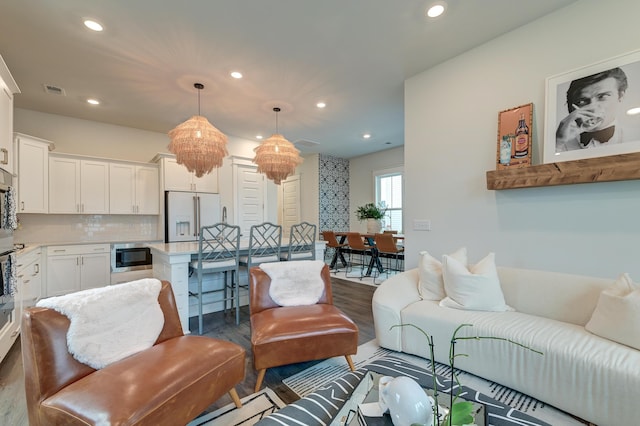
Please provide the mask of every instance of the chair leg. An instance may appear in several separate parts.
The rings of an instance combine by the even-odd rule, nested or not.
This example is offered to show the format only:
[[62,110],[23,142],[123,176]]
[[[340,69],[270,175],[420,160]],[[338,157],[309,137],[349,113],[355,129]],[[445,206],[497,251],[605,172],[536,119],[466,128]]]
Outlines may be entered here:
[[203,315],[202,292],[202,272],[200,268],[198,271],[198,325],[199,335],[203,335]]
[[234,273],[237,271],[231,271],[232,285],[234,289],[235,295],[234,293],[235,299],[235,309],[236,321],[236,325],[239,325],[240,313],[239,311],[240,307],[240,301],[239,278],[239,274]]
[[266,372],[266,368],[258,371],[258,374],[256,383],[255,387],[254,392],[258,392],[260,389]]
[[351,357],[351,355],[345,355],[345,357],[351,371],[355,371],[356,369]]
[[235,388],[233,388],[228,392],[232,399],[234,403],[237,408],[241,408],[242,406],[242,404],[239,397],[237,392]]

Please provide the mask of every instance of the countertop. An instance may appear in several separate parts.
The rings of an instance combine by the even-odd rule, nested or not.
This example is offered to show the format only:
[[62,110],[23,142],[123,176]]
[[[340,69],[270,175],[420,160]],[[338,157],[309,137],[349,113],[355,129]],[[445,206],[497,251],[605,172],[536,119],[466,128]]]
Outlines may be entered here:
[[[25,243],[24,244],[24,248],[15,251],[18,256],[25,255],[36,249],[50,246],[69,245],[83,245],[102,244],[106,244],[137,243],[144,243],[157,244],[162,242],[162,240],[147,240],[143,241],[139,240],[115,240],[111,241],[75,241],[71,242],[69,241],[53,242],[41,243],[37,242]],[[24,243],[15,243],[18,244],[22,244]],[[196,251],[197,253],[197,246]]]

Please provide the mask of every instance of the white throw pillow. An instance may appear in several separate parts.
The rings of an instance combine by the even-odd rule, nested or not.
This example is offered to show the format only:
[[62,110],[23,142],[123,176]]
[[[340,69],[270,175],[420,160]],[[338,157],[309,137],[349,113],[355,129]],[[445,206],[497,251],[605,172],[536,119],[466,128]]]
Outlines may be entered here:
[[485,258],[469,268],[451,256],[443,255],[443,270],[444,286],[447,296],[440,302],[440,306],[468,310],[493,311],[510,311],[514,309],[506,305],[504,297],[499,280],[495,262],[495,253],[489,253]]
[[[418,288],[421,298],[425,300],[441,300],[446,297],[444,286],[442,271],[442,263],[433,257],[426,251],[421,251],[419,254],[418,269],[419,277]],[[467,264],[467,252],[466,247],[462,247],[449,255],[465,265]]]
[[624,273],[610,287],[602,291],[595,309],[590,320],[585,327],[588,331],[599,336],[640,350],[640,284],[632,282],[629,274]]

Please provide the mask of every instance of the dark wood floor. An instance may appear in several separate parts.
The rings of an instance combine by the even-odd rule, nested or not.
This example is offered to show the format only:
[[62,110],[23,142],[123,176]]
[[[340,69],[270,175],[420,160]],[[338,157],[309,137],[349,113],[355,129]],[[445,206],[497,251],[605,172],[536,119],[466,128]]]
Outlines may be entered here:
[[[221,312],[205,315],[204,320],[204,334],[208,336],[222,339],[234,342],[244,347],[247,352],[245,380],[236,388],[241,398],[253,393],[257,375],[253,367],[251,349],[249,316],[248,307],[242,307],[241,311],[240,324],[236,326],[233,312],[221,313]],[[375,338],[371,302],[375,287],[367,285],[332,277],[332,288],[334,304],[352,319],[359,326],[359,345]],[[264,385],[272,389],[287,404],[298,399],[297,395],[291,391],[282,383],[283,379],[291,376],[313,365],[320,361],[313,361],[268,369],[264,381]],[[215,403],[209,410],[221,407],[231,402],[230,396],[226,395]],[[197,330],[196,318],[192,318],[191,329]]]

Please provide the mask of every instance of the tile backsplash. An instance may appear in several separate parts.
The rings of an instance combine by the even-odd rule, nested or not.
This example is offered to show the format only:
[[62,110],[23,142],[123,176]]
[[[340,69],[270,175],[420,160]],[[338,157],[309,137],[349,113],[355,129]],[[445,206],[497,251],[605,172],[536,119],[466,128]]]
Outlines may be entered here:
[[59,243],[92,242],[143,241],[163,240],[163,231],[159,228],[160,216],[148,215],[66,215],[44,214],[18,214],[19,228],[14,233],[14,242],[19,243]]

